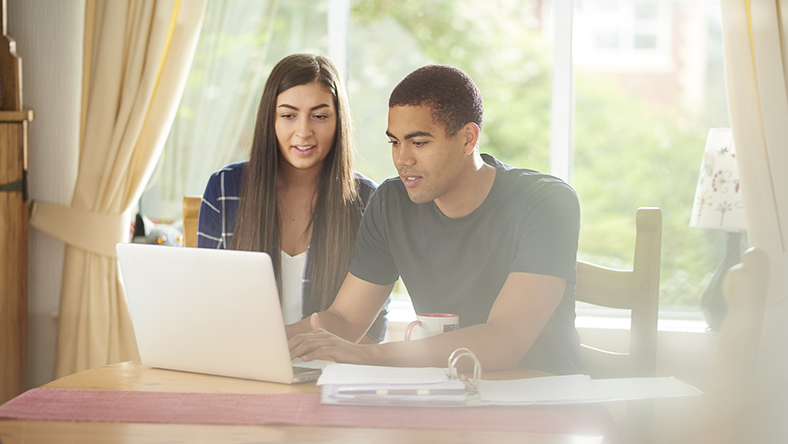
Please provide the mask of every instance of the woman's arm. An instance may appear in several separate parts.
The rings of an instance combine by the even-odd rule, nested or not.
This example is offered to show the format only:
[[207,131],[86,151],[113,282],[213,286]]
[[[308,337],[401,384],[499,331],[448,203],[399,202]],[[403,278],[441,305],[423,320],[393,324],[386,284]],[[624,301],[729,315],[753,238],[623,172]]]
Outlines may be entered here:
[[213,174],[209,180],[202,198],[198,216],[197,239],[197,248],[222,248],[222,220],[223,216],[219,202],[220,189],[221,171]]
[[198,224],[197,246],[201,248],[213,248],[228,249],[234,231],[239,201],[241,181],[246,162],[239,162],[224,167],[211,175],[206,186],[199,213]]

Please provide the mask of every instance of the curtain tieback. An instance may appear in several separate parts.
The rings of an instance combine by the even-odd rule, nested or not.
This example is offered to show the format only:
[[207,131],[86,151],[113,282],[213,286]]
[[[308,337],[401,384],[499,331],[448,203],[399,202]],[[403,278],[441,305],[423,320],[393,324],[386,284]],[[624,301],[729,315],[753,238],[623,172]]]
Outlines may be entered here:
[[75,209],[70,207],[39,201],[34,201],[31,208],[30,225],[43,232],[72,246],[100,255],[110,257],[116,257],[115,245],[120,242],[128,242],[130,233],[131,214],[105,214]]

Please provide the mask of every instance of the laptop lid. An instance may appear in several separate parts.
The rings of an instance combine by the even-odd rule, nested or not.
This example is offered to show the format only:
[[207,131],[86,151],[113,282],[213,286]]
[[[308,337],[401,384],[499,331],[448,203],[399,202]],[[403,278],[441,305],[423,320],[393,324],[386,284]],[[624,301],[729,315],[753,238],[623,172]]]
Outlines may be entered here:
[[271,258],[267,253],[119,243],[116,247],[134,331],[142,363],[154,367],[292,384],[294,378]]

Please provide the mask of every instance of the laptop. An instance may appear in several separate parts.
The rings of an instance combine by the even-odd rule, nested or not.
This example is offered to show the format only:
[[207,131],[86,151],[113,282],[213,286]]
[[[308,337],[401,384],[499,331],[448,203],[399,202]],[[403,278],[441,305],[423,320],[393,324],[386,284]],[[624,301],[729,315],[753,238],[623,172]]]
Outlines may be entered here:
[[290,384],[315,380],[320,374],[320,369],[294,368],[291,362],[271,258],[267,253],[164,246],[120,242],[116,247],[133,327],[142,363],[153,367]]

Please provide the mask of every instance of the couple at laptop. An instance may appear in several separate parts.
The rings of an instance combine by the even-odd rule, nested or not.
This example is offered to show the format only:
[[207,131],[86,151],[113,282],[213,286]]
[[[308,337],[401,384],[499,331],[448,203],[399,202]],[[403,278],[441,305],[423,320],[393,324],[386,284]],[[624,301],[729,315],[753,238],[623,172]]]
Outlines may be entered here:
[[[372,194],[374,184],[352,171],[347,101],[335,67],[322,56],[294,55],[281,60],[268,79],[260,105],[250,161],[228,166],[211,176],[199,215],[198,246],[269,252],[274,261],[291,355],[307,361],[325,356],[339,362],[396,366],[445,366],[448,357],[456,348],[467,347],[475,353],[485,370],[512,368],[519,365],[556,374],[584,373],[574,318],[575,267],[579,224],[579,205],[574,191],[559,179],[531,170],[514,168],[478,151],[483,116],[481,95],[470,77],[456,68],[434,65],[419,68],[400,82],[390,96],[387,134],[399,177],[387,180]],[[417,313],[444,312],[459,314],[461,329],[416,341],[377,344],[385,332],[385,307],[394,283],[400,276],[407,287]]]

